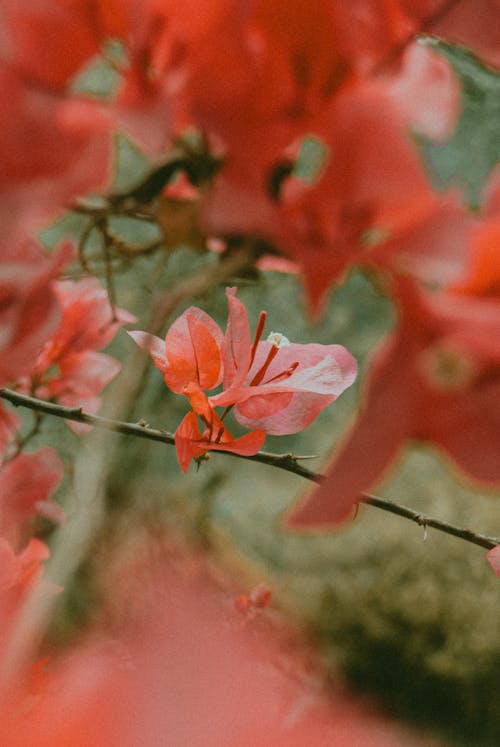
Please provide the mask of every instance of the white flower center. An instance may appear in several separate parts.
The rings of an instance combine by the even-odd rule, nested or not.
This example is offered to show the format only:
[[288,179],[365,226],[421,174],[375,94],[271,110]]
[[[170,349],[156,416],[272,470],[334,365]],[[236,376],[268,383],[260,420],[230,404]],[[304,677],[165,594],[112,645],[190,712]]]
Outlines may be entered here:
[[280,333],[272,331],[267,338],[267,341],[271,342],[275,346],[279,348],[291,344],[287,337]]

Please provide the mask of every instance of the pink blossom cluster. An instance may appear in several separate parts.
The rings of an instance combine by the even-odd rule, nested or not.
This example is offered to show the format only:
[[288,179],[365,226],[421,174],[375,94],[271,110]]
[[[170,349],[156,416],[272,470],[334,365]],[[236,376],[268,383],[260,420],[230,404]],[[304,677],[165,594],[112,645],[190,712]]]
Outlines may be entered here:
[[[298,432],[310,424],[320,411],[335,400],[353,381],[356,375],[356,361],[342,345],[294,344],[279,333],[271,333],[267,340],[262,340],[267,314],[261,311],[253,340],[245,307],[236,295],[236,288],[226,289],[229,315],[225,336],[215,321],[199,308],[191,307],[171,326],[164,340],[144,332],[129,333],[140,346],[149,351],[155,365],[162,373],[165,382],[172,391],[186,396],[192,408],[176,430],[175,441],[180,466],[185,472],[192,458],[198,458],[209,450],[222,450],[244,455],[253,455],[262,447],[266,434],[284,435]],[[231,408],[239,424],[254,430],[234,440],[222,420]],[[221,385],[222,392],[207,397],[206,391]],[[226,408],[220,417],[215,410],[217,406]],[[200,432],[197,416],[203,421],[204,431]]]

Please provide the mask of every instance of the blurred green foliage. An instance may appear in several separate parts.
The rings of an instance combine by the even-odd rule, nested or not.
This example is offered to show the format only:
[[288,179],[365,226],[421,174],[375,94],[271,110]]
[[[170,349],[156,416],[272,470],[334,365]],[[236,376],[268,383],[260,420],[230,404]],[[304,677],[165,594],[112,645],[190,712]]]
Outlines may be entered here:
[[493,166],[500,161],[500,76],[491,71],[465,50],[448,44],[433,42],[433,46],[450,61],[460,79],[462,92],[461,101],[461,114],[453,137],[444,145],[428,145],[424,148],[430,168],[442,186],[457,185],[463,192],[471,207],[476,207],[480,204],[482,187]]

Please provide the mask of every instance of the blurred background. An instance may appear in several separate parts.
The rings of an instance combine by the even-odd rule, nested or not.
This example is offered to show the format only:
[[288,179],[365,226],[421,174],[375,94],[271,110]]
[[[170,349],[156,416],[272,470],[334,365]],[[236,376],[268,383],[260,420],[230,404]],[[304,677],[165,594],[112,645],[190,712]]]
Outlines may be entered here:
[[[336,533],[308,536],[290,533],[282,525],[283,514],[310,485],[300,478],[267,466],[216,454],[182,476],[172,447],[110,434],[121,440],[120,459],[109,482],[107,516],[94,548],[62,601],[50,636],[59,642],[67,641],[90,620],[101,600],[94,580],[96,559],[138,523],[151,532],[171,527],[247,582],[244,591],[262,580],[273,589],[273,602],[304,628],[320,650],[333,679],[341,678],[394,715],[445,737],[451,745],[494,747],[500,743],[500,587],[481,549],[366,505]],[[324,320],[312,326],[297,299],[301,298],[300,280],[291,274],[269,273],[235,279],[254,328],[260,309],[268,311],[268,332],[279,331],[295,342],[341,343],[359,360],[361,377],[376,346],[394,324],[394,308],[369,278],[355,272],[331,298]],[[454,137],[445,145],[433,146],[421,141],[422,152],[437,186],[457,185],[473,208],[480,204],[480,191],[486,175],[500,159],[500,79],[461,49],[440,45],[462,79],[462,114]],[[490,535],[500,534],[500,505],[497,495],[482,493],[465,484],[437,452],[415,445],[406,450],[377,494],[431,515]],[[117,302],[140,317],[153,277],[161,276],[168,287],[187,273],[218,261],[182,245],[174,253],[145,257],[116,269]],[[282,438],[267,437],[266,451],[316,456],[305,465],[318,472],[353,417],[359,400],[359,388],[356,384],[302,433]],[[151,366],[129,419],[173,432],[186,411],[185,402],[168,391],[159,372]],[[121,137],[117,142],[116,187],[122,189],[136,182],[149,166],[132,144]],[[69,461],[77,439],[61,422],[45,422],[39,444],[53,443]],[[72,213],[43,234],[48,247],[67,234],[77,237],[83,229],[82,217]],[[227,312],[223,286],[195,302],[224,326]],[[122,330],[110,350],[126,364],[134,344]],[[107,69],[90,70],[82,84],[98,91],[109,85]],[[114,225],[115,230],[144,240],[144,227],[128,223]]]

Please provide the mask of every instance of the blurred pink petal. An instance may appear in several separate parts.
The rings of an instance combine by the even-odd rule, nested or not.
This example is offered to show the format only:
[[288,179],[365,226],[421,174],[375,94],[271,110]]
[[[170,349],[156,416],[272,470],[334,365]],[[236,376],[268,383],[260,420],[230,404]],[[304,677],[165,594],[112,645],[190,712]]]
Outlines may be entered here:
[[498,545],[491,550],[486,554],[487,559],[496,575],[500,577],[500,545]]
[[450,63],[430,47],[416,41],[409,45],[404,52],[401,69],[392,78],[388,77],[384,83],[389,95],[412,129],[434,140],[444,140],[452,134],[458,114],[460,97],[460,86],[459,81]]
[[47,515],[47,509],[59,524],[63,519],[63,513],[61,508],[49,500],[61,481],[63,474],[63,467],[60,459],[56,451],[50,447],[44,447],[38,451],[30,453],[21,453],[10,461],[3,465],[0,470],[0,534],[10,539],[15,546],[22,538],[22,531],[26,522],[33,517],[40,514]]

